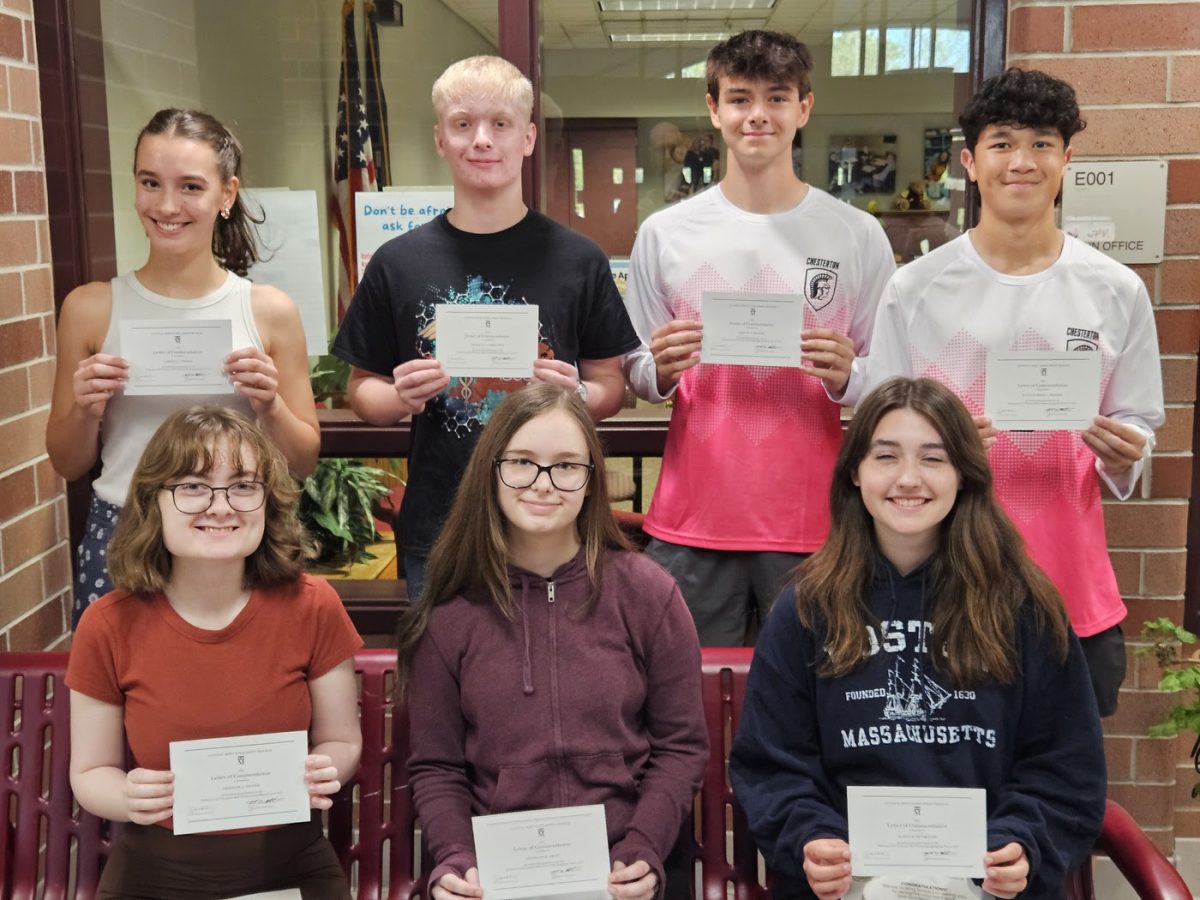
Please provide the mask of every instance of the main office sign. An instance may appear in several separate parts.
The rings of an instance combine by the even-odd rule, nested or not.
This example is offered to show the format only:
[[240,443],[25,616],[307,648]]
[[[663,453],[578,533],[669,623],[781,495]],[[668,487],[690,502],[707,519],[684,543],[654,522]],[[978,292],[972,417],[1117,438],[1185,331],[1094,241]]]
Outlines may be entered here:
[[1162,260],[1163,252],[1167,186],[1167,162],[1161,159],[1075,160],[1067,166],[1062,189],[1062,229],[1121,263],[1156,263]]

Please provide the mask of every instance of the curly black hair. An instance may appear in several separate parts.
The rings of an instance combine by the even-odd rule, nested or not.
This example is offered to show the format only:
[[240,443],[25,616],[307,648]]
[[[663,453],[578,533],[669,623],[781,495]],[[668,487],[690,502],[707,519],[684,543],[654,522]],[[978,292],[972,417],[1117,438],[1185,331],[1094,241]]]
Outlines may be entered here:
[[719,79],[722,75],[776,83],[797,85],[800,98],[804,98],[811,90],[810,74],[813,67],[812,56],[806,45],[788,33],[762,30],[748,30],[733,36],[713,47],[707,56],[706,77],[708,94],[715,100],[719,99]]
[[1001,74],[988,79],[968,103],[959,118],[967,148],[973,152],[981,132],[988,126],[1001,124],[1028,127],[1053,127],[1061,134],[1065,146],[1069,146],[1071,138],[1086,127],[1079,110],[1074,90],[1068,83],[1042,72],[1011,67]]

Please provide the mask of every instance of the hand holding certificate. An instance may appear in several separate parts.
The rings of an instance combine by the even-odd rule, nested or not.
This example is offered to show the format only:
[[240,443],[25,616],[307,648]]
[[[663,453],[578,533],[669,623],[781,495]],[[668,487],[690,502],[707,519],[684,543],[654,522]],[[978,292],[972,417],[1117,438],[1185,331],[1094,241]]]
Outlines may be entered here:
[[983,878],[986,849],[986,792],[981,789],[878,787],[851,786],[847,788],[847,807],[852,870],[854,875],[878,875],[913,878]]
[[609,879],[608,844],[603,805],[593,805],[473,817],[472,822],[480,879],[487,900],[535,900],[557,898],[576,900],[607,900]]
[[435,306],[436,326],[436,356],[447,375],[459,377],[526,379],[531,377],[538,350],[538,307],[534,305],[484,304],[439,304]]
[[759,294],[740,292],[717,293],[705,292],[702,297],[703,334],[700,361],[711,364],[801,367],[801,333],[803,326],[804,300],[797,295],[773,294]]
[[120,322],[121,355],[129,364],[128,379],[124,389],[126,395],[212,394],[233,393],[234,388],[224,372],[225,357],[232,352],[232,323],[228,320],[165,320],[143,319]]
[[174,834],[187,834],[307,821],[311,814],[309,791],[305,781],[305,760],[308,753],[308,732],[297,731],[248,736],[173,742],[169,745],[171,771],[175,774]]
[[1087,428],[1098,413],[1100,393],[1100,352],[1076,351],[1068,353],[1019,352],[989,354],[987,359],[985,409],[997,430],[1075,430]]

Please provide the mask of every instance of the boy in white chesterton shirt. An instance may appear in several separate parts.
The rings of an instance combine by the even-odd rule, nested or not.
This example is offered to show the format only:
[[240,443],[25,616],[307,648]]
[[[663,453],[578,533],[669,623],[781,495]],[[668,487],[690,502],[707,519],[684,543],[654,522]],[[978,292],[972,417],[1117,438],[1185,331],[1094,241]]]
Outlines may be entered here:
[[[741,645],[750,626],[770,608],[788,571],[826,539],[831,470],[841,439],[839,400],[859,378],[856,356],[867,353],[877,300],[895,265],[883,228],[870,216],[799,180],[792,169],[792,142],[813,107],[808,49],[789,34],[749,30],[713,47],[707,62],[707,107],[725,143],[725,170],[720,184],[650,216],[639,231],[632,254],[626,304],[644,347],[625,359],[626,374],[639,396],[657,403],[672,395],[673,413],[658,483],[644,526],[652,540],[647,552],[677,578],[704,646]],[[787,296],[804,311],[800,345],[803,367],[700,364],[702,298],[709,292]]]
[[[1055,205],[1070,154],[1069,140],[1084,127],[1071,86],[1046,74],[1013,68],[985,83],[960,116],[966,144],[961,159],[983,202],[979,224],[966,234],[899,270],[884,291],[875,326],[866,382],[874,386],[895,375],[934,378],[951,387],[973,413],[987,444],[998,496],[1025,539],[1031,555],[1058,587],[1086,653],[1101,716],[1113,714],[1125,669],[1124,639],[1119,624],[1126,614],[1107,551],[1099,479],[1121,500],[1129,497],[1154,444],[1154,430],[1164,419],[1160,362],[1153,314],[1146,289],[1138,275],[1055,226]],[[1100,415],[1083,431],[996,432],[983,414],[987,354],[1012,351],[1080,351],[1101,353]]]

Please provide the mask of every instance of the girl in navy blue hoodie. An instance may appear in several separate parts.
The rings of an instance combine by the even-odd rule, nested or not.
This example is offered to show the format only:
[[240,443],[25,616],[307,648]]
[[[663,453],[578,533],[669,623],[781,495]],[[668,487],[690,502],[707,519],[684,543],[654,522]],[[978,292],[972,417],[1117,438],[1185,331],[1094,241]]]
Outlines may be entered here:
[[847,785],[894,785],[985,788],[987,792],[987,851],[983,890],[995,897],[1060,898],[1065,876],[1086,858],[1101,828],[1106,787],[1102,736],[1085,661],[1055,588],[1027,556],[1019,536],[994,498],[990,469],[978,431],[966,409],[947,388],[929,379],[888,381],[859,405],[838,457],[831,490],[832,527],[827,543],[804,563],[777,602],[758,641],[730,766],[734,790],[775,879],[775,898],[842,898],[852,886],[846,810]]

